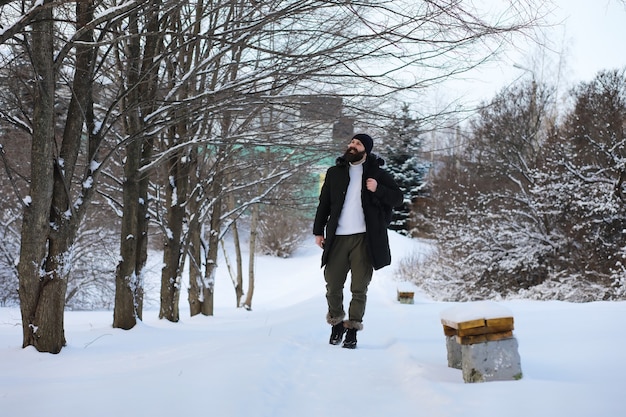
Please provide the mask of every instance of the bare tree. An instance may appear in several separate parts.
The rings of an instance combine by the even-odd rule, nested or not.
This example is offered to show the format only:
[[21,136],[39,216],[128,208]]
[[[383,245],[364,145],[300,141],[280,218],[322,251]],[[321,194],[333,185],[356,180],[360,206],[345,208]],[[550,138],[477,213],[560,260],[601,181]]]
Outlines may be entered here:
[[[244,150],[257,146],[300,150],[298,142],[318,135],[319,123],[297,119],[303,97],[319,93],[343,96],[348,114],[376,124],[387,112],[378,104],[398,91],[423,88],[479,65],[512,34],[533,26],[537,17],[531,4],[518,2],[504,13],[509,19],[489,21],[463,2],[344,1],[295,0],[186,2],[150,0],[98,3],[88,0],[71,3],[49,1],[26,3],[8,0],[1,3],[3,30],[0,43],[20,48],[32,63],[31,110],[11,119],[32,136],[31,162],[23,218],[18,272],[25,346],[32,345],[41,351],[58,352],[64,344],[63,313],[72,248],[78,229],[111,159],[123,157],[124,172],[121,179],[109,176],[123,187],[121,200],[114,191],[105,198],[121,212],[120,261],[117,267],[113,326],[128,329],[142,318],[143,274],[147,253],[150,176],[163,166],[176,178],[160,220],[175,233],[167,254],[168,271],[163,271],[163,317],[175,321],[182,266],[188,256],[198,268],[190,279],[200,283],[189,295],[193,310],[212,315],[212,297],[219,239],[232,221],[249,207],[258,203],[295,170],[288,162],[269,165],[264,176],[251,179]],[[270,127],[261,123],[264,109],[280,110]],[[225,210],[228,195],[239,193],[248,196]],[[67,103],[67,107],[54,107],[59,102]]]
[[65,295],[65,282],[57,276],[47,276],[49,270],[45,264],[48,253],[47,248],[50,231],[50,221],[54,176],[55,127],[54,117],[55,79],[53,56],[53,23],[52,8],[42,9],[37,15],[33,23],[31,36],[34,78],[33,99],[32,156],[40,162],[31,165],[29,198],[24,209],[21,238],[20,259],[18,266],[20,303],[22,317],[23,347],[33,345],[40,351],[58,353],[65,344],[63,325],[63,302]]
[[122,110],[126,140],[125,149],[123,196],[123,210],[121,232],[120,260],[116,273],[116,296],[113,326],[124,329],[130,329],[142,318],[143,302],[143,272],[147,258],[148,230],[148,196],[149,176],[139,170],[150,160],[153,149],[154,136],[148,131],[151,127],[145,117],[155,111],[159,78],[159,57],[162,53],[163,34],[161,30],[161,0],[152,0],[145,3],[146,7],[139,8],[131,11],[127,21],[129,37],[117,45],[117,63],[123,75],[121,82],[129,90],[122,96]]
[[[20,262],[18,268],[24,339],[23,346],[33,345],[41,351],[58,353],[64,344],[63,318],[68,276],[71,272],[74,241],[90,202],[95,194],[99,176],[103,169],[103,162],[113,154],[102,147],[107,129],[111,128],[106,110],[98,124],[93,98],[96,72],[106,68],[104,56],[97,54],[100,45],[95,39],[97,27],[118,18],[134,7],[132,3],[96,17],[94,2],[82,1],[74,4],[76,9],[62,3],[44,2],[43,7],[35,6],[34,22],[13,35],[10,42],[14,51],[24,51],[28,64],[24,69],[36,81],[30,88],[28,83],[21,93],[27,98],[18,109],[2,109],[3,118],[29,133],[32,139],[30,175],[26,176],[27,186],[21,236]],[[100,30],[98,34],[101,42],[108,32]],[[103,107],[116,104],[102,102]],[[27,106],[32,102],[32,111]]]

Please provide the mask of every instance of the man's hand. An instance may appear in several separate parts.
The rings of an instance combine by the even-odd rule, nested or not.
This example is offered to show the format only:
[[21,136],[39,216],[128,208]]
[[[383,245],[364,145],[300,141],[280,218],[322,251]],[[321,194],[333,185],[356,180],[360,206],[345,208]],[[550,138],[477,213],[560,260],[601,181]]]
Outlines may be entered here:
[[368,178],[366,181],[366,188],[371,192],[375,192],[377,188],[377,182],[376,180],[372,178]]
[[324,247],[325,241],[324,236],[318,235],[315,236],[316,245],[323,249]]

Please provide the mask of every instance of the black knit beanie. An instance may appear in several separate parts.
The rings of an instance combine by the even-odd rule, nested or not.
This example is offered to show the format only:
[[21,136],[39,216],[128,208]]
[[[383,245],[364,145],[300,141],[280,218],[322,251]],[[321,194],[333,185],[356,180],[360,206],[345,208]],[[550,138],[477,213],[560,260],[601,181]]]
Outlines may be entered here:
[[368,155],[372,150],[373,146],[373,140],[369,135],[361,133],[360,133],[353,136],[353,139],[358,139],[363,145],[365,149],[365,151]]

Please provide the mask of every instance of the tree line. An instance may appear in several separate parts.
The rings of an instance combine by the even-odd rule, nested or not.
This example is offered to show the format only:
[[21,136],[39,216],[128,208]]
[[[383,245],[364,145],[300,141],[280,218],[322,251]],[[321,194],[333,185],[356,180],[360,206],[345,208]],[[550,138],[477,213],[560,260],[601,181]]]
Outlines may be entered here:
[[[0,2],[0,82],[0,133],[3,176],[2,223],[4,227],[2,286],[11,287],[17,280],[24,346],[34,346],[38,351],[58,353],[66,343],[62,315],[69,297],[77,297],[77,274],[98,261],[96,245],[103,245],[115,270],[92,271],[94,278],[105,273],[114,290],[113,327],[130,330],[143,316],[144,276],[149,245],[159,245],[163,254],[159,317],[176,322],[185,264],[189,266],[187,279],[190,314],[213,314],[213,283],[220,240],[227,229],[237,233],[237,221],[244,212],[250,217],[251,245],[263,220],[277,213],[262,213],[262,205],[277,203],[290,210],[300,202],[285,198],[336,144],[324,140],[329,120],[300,117],[308,96],[339,96],[344,104],[335,119],[355,120],[356,126],[375,127],[386,117],[385,103],[391,101],[394,92],[423,88],[478,65],[514,35],[533,26],[539,17],[533,5],[519,2],[502,12],[511,18],[491,21],[465,2],[329,1],[307,0],[264,1],[214,0],[186,1],[160,0],[56,0],[30,1],[4,0]],[[233,281],[239,305],[252,303],[243,297],[242,261],[238,255]]]

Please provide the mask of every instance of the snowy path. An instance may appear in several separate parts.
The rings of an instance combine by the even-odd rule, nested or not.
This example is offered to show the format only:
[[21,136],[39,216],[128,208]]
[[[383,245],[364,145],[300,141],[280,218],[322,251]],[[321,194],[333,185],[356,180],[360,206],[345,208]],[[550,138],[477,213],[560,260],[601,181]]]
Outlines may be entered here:
[[[501,303],[514,312],[524,379],[517,381],[464,384],[460,370],[447,368],[446,345],[438,315],[451,304],[435,302],[419,297],[412,306],[396,302],[397,283],[392,280],[392,267],[376,273],[370,289],[364,331],[360,332],[358,350],[349,350],[327,344],[330,328],[325,322],[325,299],[317,249],[308,247],[292,259],[259,258],[258,279],[252,312],[234,308],[231,284],[224,275],[218,281],[215,317],[188,317],[186,304],[181,300],[181,323],[158,321],[156,309],[144,312],[144,322],[129,332],[111,328],[112,312],[67,312],[66,317],[67,347],[58,355],[40,354],[29,348],[22,350],[18,308],[0,308],[0,417],[99,417],[207,415],[219,417],[306,417],[331,416],[385,417],[389,416],[440,417],[488,416],[529,417],[555,417],[626,416],[623,350],[626,333],[626,302],[577,304],[554,302],[510,301]],[[393,237],[395,259],[412,250],[404,239]]]

